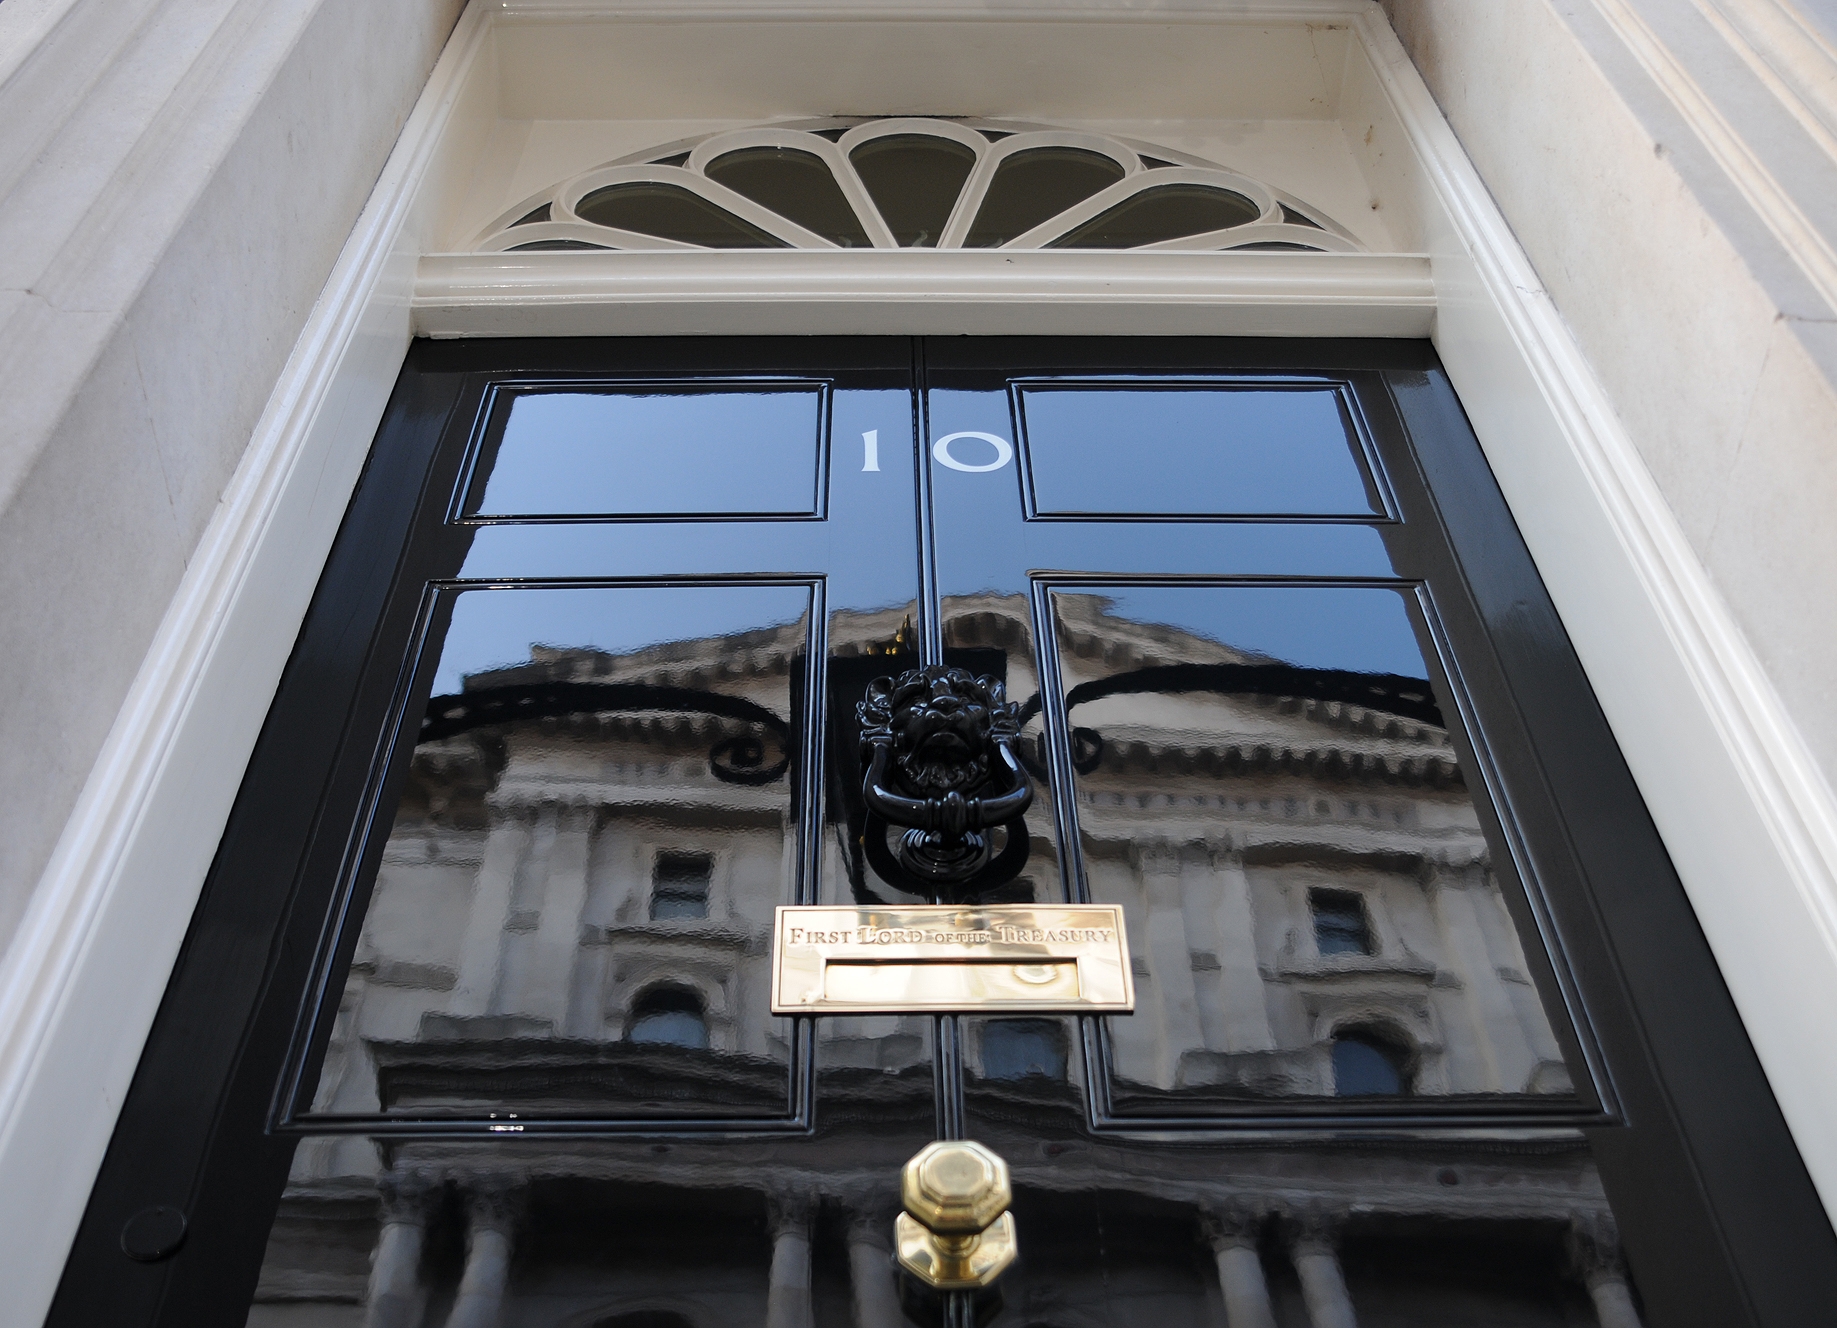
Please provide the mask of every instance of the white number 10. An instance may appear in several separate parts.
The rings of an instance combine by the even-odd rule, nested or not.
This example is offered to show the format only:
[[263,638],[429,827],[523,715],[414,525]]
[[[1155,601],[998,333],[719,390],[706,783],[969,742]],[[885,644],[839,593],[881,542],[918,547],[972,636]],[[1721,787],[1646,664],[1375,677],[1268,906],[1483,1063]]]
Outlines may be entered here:
[[[933,455],[938,463],[955,470],[970,473],[983,473],[1002,469],[1012,460],[1013,450],[1008,441],[996,435],[978,431],[960,431],[938,438],[933,445]],[[951,445],[960,439],[973,439],[989,444],[994,450],[993,460],[979,463],[966,462],[953,453]]]
[[[974,431],[962,431],[940,437],[933,444],[933,456],[942,465],[963,472],[980,473],[1003,469],[1013,458],[1013,448],[1005,439],[989,433]],[[952,446],[958,439],[974,439],[989,444],[994,450],[993,460],[979,463],[966,462],[953,453]],[[878,430],[870,430],[862,432],[863,450],[862,472],[879,472]]]

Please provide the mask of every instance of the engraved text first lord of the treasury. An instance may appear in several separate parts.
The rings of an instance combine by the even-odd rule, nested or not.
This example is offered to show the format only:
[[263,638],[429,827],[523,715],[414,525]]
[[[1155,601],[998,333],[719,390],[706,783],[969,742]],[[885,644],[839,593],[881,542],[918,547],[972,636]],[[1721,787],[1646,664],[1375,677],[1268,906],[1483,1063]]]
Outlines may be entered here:
[[1121,909],[1113,906],[970,906],[936,905],[893,908],[787,907],[778,908],[773,949],[773,1008],[780,1013],[943,1011],[1127,1012],[1133,1008],[1133,986]]

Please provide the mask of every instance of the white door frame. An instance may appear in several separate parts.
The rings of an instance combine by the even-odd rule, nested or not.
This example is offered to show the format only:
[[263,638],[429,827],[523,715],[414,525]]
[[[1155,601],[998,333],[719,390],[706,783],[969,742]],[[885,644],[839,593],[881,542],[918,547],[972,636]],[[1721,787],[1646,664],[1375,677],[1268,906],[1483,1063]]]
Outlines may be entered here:
[[1432,335],[1673,858],[1827,1210],[1837,1206],[1837,1057],[1819,1054],[1837,998],[1837,802],[1501,215],[1381,15],[1352,0],[1293,0],[1270,14],[1338,15],[1355,30],[1385,100],[1413,146],[1431,241],[1426,257],[1257,255],[1235,266],[1188,254],[1151,270],[1131,255],[904,255],[621,255],[621,266],[544,262],[542,281],[519,275],[515,258],[423,261],[447,136],[468,131],[463,93],[487,49],[497,10],[476,3],[459,23],[331,276],[157,634],[0,971],[0,1282],[8,1286],[0,1328],[32,1328],[41,1321],[268,706],[412,335],[494,332],[1014,331]]

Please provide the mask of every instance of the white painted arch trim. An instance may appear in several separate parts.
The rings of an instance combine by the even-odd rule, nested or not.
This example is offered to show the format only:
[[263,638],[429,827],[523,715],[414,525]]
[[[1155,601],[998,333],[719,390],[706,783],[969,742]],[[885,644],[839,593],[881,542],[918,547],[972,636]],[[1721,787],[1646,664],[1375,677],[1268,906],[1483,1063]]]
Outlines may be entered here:
[[[0,1328],[33,1328],[40,1323],[246,761],[411,335],[411,301],[425,326],[487,301],[434,260],[416,277],[421,251],[415,205],[494,13],[476,4],[460,23],[335,269],[158,633],[0,971],[0,1193],[35,1197],[0,1207]],[[1671,851],[1827,1209],[1837,1199],[1837,1058],[1819,1055],[1837,999],[1837,803],[1486,191],[1384,21],[1362,6],[1294,3],[1269,8],[1291,16],[1345,15],[1356,27],[1387,100],[1408,131],[1448,223],[1428,258],[1437,343]],[[1179,302],[1123,293],[1095,269],[1045,282],[1059,302],[1134,311],[1142,330],[1183,331]],[[656,306],[695,310],[693,331],[730,331],[755,308],[680,273],[658,277]],[[832,301],[877,326],[890,309],[963,277],[945,271],[902,279],[899,295]],[[957,308],[999,321],[1017,293],[991,289],[979,304],[964,293]],[[1412,317],[1423,320],[1421,276],[1403,265],[1381,279],[1409,286]],[[1240,306],[1215,298],[1210,315]]]

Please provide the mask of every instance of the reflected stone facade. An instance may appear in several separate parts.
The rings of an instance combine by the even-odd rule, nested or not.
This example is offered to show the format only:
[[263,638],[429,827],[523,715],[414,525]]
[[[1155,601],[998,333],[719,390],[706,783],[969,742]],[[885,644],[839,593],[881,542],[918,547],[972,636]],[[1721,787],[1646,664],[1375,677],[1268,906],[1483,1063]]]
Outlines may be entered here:
[[[893,1327],[925,1312],[894,1274],[887,1248],[901,1163],[933,1135],[933,1018],[882,1016],[817,1020],[811,1045],[768,1009],[771,913],[797,890],[802,788],[825,788],[816,903],[906,899],[864,873],[850,830],[845,762],[813,781],[801,769],[808,622],[623,653],[534,647],[526,664],[469,675],[460,694],[431,702],[378,871],[305,1126],[317,1117],[490,1118],[493,1135],[439,1138],[367,1133],[361,1118],[303,1140],[272,1234],[250,1328],[717,1328]],[[1582,1135],[1565,1130],[1373,1130],[1371,1113],[1575,1100],[1449,733],[1432,721],[1429,690],[1388,710],[1325,695],[1335,680],[1302,679],[1301,695],[1223,687],[1263,663],[1214,639],[1117,616],[1099,596],[1069,595],[1055,605],[1070,740],[1059,764],[1040,746],[1041,705],[1024,731],[1040,782],[1029,867],[1000,900],[1062,898],[1049,771],[1068,767],[1087,891],[1124,907],[1138,991],[1137,1013],[1083,1030],[1074,1019],[960,1019],[969,1131],[1011,1162],[1022,1259],[1003,1280],[999,1325],[1338,1328],[1359,1324],[1637,1325],[1609,1213]],[[946,602],[946,653],[1001,672],[1017,701],[1038,691],[1021,600]],[[845,730],[855,676],[894,671],[906,639],[895,613],[839,616],[828,624],[830,724]],[[1271,1136],[1271,1117],[1362,1111],[1366,1124]],[[531,1133],[528,1120],[553,1116],[615,1121],[590,1138]]]
[[1395,698],[1404,714],[1328,697],[1212,690],[1249,663],[1241,651],[1164,626],[1116,620],[1101,595],[1056,595],[1062,675],[1072,698],[1085,688],[1093,698],[1071,710],[1075,746],[1088,753],[1074,779],[1085,870],[1093,898],[1124,904],[1144,996],[1135,1018],[1110,1023],[1118,1080],[1176,1098],[1285,1098],[1355,1092],[1359,1061],[1334,1050],[1350,1037],[1390,1060],[1396,1090],[1423,1096],[1568,1095],[1573,1087],[1533,982],[1448,731],[1432,720],[1433,697]]

